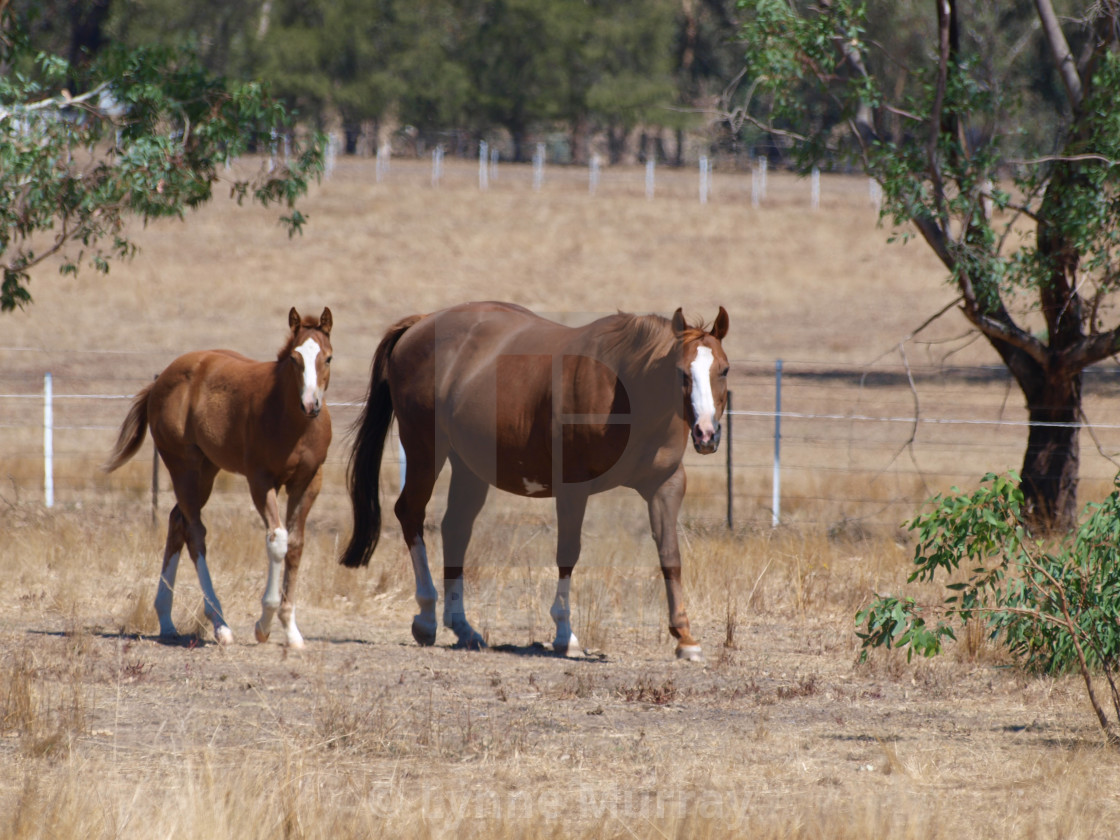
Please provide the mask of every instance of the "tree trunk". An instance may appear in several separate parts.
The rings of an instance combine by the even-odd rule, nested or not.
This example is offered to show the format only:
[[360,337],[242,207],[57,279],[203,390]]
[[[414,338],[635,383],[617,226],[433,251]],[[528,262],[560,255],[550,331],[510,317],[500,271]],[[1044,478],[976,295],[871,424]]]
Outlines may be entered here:
[[1045,370],[1038,368],[1033,376],[1019,377],[1019,383],[1026,397],[1030,423],[1026,450],[1021,473],[1021,485],[1026,505],[1025,516],[1032,529],[1038,534],[1070,531],[1077,524],[1078,512],[1079,440],[1081,411],[1082,373],[1065,370]]

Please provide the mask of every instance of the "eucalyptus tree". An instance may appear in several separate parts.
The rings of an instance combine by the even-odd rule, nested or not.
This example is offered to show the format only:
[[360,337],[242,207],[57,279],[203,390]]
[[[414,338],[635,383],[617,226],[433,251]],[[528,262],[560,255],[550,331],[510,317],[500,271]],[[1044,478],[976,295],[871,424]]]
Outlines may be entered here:
[[130,256],[137,250],[129,238],[128,218],[178,217],[212,199],[214,187],[225,178],[236,200],[283,205],[288,213],[280,218],[293,235],[306,220],[295,204],[322,168],[322,143],[317,134],[295,144],[287,160],[277,157],[250,177],[228,176],[224,164],[246,152],[252,142],[267,144],[274,131],[287,129],[288,116],[259,83],[232,84],[205,72],[191,53],[165,48],[125,49],[115,44],[85,56],[80,66],[33,46],[9,0],[0,0],[0,191],[0,310],[9,311],[30,304],[31,269],[47,260],[57,260],[63,272],[76,272],[83,263],[105,273],[112,259]]
[[[773,0],[744,1],[747,99],[740,102],[735,116],[788,138],[801,168],[827,163],[847,154],[883,185],[883,214],[899,226],[911,225],[944,264],[965,318],[995,349],[1023,393],[1030,423],[1020,478],[1028,520],[1038,529],[1068,529],[1076,520],[1083,371],[1120,350],[1120,322],[1114,308],[1120,277],[1120,31],[1120,1],[1103,0],[1054,6],[1051,0],[994,4],[971,0],[939,0],[935,3]],[[876,21],[902,14],[926,22],[924,30],[906,27],[875,34]]]

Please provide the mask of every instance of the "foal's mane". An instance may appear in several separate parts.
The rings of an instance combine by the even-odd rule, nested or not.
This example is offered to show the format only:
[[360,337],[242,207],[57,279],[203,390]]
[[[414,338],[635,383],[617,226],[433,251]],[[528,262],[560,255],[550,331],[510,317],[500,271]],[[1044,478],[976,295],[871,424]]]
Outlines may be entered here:
[[[620,312],[608,319],[603,335],[605,352],[619,369],[627,369],[640,373],[647,372],[670,353],[679,340],[669,319],[656,314],[642,315]],[[706,331],[703,323],[696,325],[687,325],[679,338],[682,344],[702,338]]]
[[291,332],[288,337],[285,343],[280,349],[277,354],[277,360],[282,361],[287,358],[290,357],[296,346],[296,340],[302,330],[318,330],[320,322],[316,316],[301,316],[300,329]]

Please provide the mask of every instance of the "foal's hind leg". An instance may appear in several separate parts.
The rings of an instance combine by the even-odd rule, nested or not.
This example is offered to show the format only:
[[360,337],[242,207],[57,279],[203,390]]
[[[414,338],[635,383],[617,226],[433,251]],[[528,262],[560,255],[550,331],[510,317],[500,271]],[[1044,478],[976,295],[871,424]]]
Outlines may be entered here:
[[477,650],[486,646],[483,638],[467,621],[464,608],[463,566],[475,519],[483,506],[489,489],[488,483],[475,475],[460,459],[451,455],[452,471],[447,503],[447,510],[441,524],[443,542],[445,599],[443,623],[456,634],[459,646]]
[[[203,597],[205,614],[211,620],[217,642],[223,645],[233,643],[232,632],[225,620],[220,603],[215,593],[206,562],[205,528],[201,520],[201,510],[210,496],[218,470],[215,465],[208,461],[186,467],[165,457],[165,461],[171,474],[182,522],[182,528],[187,548],[194,562]],[[169,527],[168,548],[172,547],[172,529]],[[170,595],[167,599],[167,616],[170,621]],[[157,614],[159,609],[160,591],[157,595]]]
[[175,583],[181,552],[186,542],[186,521],[177,503],[170,512],[167,537],[163,559],[161,572],[154,604],[160,628],[160,637],[173,638],[179,635],[171,617]]
[[425,646],[434,645],[437,630],[436,605],[438,594],[431,576],[426,548],[423,538],[423,528],[426,506],[431,497],[436,477],[446,458],[446,449],[435,451],[430,437],[425,442],[423,433],[411,433],[406,426],[401,426],[401,439],[405,449],[407,461],[406,481],[394,508],[410,553],[416,584],[416,599],[421,612],[413,618],[412,633],[418,643]]

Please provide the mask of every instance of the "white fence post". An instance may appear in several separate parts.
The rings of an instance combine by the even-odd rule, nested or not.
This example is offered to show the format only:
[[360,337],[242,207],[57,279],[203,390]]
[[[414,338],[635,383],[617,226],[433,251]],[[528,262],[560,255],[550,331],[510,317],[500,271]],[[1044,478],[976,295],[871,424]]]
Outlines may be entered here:
[[778,527],[780,523],[781,493],[781,474],[780,461],[781,439],[781,392],[783,363],[780,358],[776,361],[775,376],[775,407],[773,472],[772,487],[772,527]]
[[542,188],[544,171],[545,147],[544,143],[538,143],[534,154],[532,163],[533,167],[533,187],[534,191],[538,191]]
[[653,199],[655,192],[655,160],[651,158],[646,161],[645,172],[645,192],[647,200]]
[[707,204],[709,195],[711,166],[708,157],[701,156],[699,162],[699,200],[701,204]]
[[484,191],[488,189],[489,183],[489,167],[488,143],[485,141],[480,141],[479,150],[479,188]]
[[432,157],[432,172],[431,179],[433,187],[439,187],[442,174],[442,168],[444,151],[442,146],[438,146],[433,150]]
[[600,161],[598,155],[592,155],[589,165],[589,195],[595,195],[599,184],[600,176]]
[[811,208],[815,210],[819,208],[820,200],[820,173],[819,168],[814,166],[811,172]]
[[377,150],[375,172],[376,170],[376,182],[380,183],[389,172],[390,166],[391,148],[386,145],[380,145]]
[[54,504],[53,459],[53,387],[52,374],[48,372],[44,376],[44,474],[45,504],[47,508],[52,508]]

